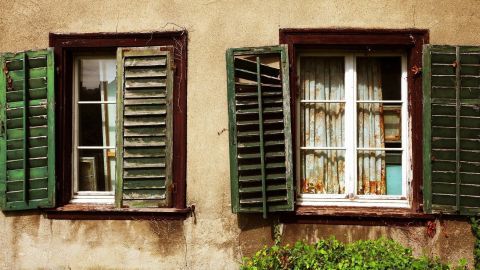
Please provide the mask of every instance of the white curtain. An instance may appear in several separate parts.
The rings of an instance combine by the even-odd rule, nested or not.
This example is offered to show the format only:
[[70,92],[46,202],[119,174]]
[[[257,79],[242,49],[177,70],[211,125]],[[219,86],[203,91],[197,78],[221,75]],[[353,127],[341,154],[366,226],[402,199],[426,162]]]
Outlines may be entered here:
[[[358,194],[371,194],[382,195],[386,193],[385,162],[385,151],[358,151]],[[383,107],[382,103],[358,103],[358,147],[363,148],[385,148],[384,139]],[[372,58],[357,58],[357,86],[358,100],[382,100],[381,75],[381,67],[378,59]]]
[[[302,145],[320,147],[344,147],[344,103],[302,103],[300,108],[302,115],[301,119]],[[345,190],[344,175],[345,150],[303,150],[301,154],[302,162],[303,183],[302,188],[304,193],[344,194]],[[302,100],[344,100],[344,57],[310,57],[301,59],[301,82]]]

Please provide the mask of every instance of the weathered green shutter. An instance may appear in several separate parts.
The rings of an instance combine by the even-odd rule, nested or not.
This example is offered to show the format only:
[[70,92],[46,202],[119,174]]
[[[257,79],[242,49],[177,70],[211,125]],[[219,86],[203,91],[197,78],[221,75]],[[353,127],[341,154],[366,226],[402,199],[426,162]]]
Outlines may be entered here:
[[233,212],[261,212],[265,218],[268,212],[281,211],[292,211],[294,207],[293,200],[294,192],[292,166],[292,157],[288,55],[286,45],[269,47],[230,49],[226,52],[227,68],[229,119],[231,190],[232,208]]
[[117,206],[142,207],[170,207],[172,191],[172,118],[173,58],[171,47],[140,47],[138,48],[118,48],[117,53],[118,90],[117,101],[117,123],[118,127],[117,138],[117,183],[116,198]]
[[423,52],[424,58],[423,68],[424,114],[424,206],[427,213],[437,212],[457,214],[471,214],[480,212],[480,47],[426,45]]
[[6,53],[1,56],[0,94],[0,205],[2,210],[18,210],[53,207],[55,199],[55,147],[54,142],[55,138],[54,131],[54,73],[53,50],[30,51],[19,53]]

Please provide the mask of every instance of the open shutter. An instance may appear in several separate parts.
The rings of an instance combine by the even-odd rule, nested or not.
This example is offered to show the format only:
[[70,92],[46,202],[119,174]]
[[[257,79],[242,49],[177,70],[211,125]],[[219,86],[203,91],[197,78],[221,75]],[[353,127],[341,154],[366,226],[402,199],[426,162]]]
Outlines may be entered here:
[[117,53],[118,88],[117,103],[117,122],[118,126],[117,139],[117,175],[118,183],[116,193],[117,207],[171,207],[172,188],[172,124],[173,52],[172,47],[139,47],[137,48],[118,48]]
[[423,76],[424,94],[424,206],[427,213],[438,212],[456,214],[471,214],[480,212],[480,47],[426,45],[423,52],[424,58]]
[[9,53],[1,55],[0,94],[0,204],[2,210],[18,210],[53,207],[55,198],[55,147],[54,142],[55,138],[54,131],[54,73],[53,50],[32,51],[17,53]]
[[292,211],[294,207],[293,200],[294,193],[292,169],[292,155],[289,80],[289,69],[287,47],[282,45],[270,47],[230,49],[226,52],[227,67],[230,146],[231,195],[233,212],[261,212],[265,218],[268,212],[281,211]]

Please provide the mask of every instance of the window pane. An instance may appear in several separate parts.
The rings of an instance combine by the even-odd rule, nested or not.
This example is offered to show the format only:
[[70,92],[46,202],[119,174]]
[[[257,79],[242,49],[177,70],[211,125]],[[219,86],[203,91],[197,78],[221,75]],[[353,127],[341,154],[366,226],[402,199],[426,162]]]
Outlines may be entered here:
[[[401,110],[402,106],[401,99],[401,75],[400,58],[396,57],[381,57],[373,58],[359,57],[357,60],[357,101],[377,101],[388,100],[388,103],[380,102],[359,102],[357,105],[357,135],[359,147],[379,148],[388,147],[401,147]],[[395,145],[385,145],[391,143]]]
[[300,111],[301,147],[305,148],[301,150],[302,170],[302,192],[307,193],[340,194],[345,193],[344,165],[345,159],[345,150],[339,149],[320,149],[323,147],[344,148],[344,132],[345,128],[344,117],[345,108],[344,65],[344,57],[303,57],[301,61],[301,94]]
[[357,191],[359,195],[402,195],[402,163],[401,161],[402,151],[358,151],[357,155],[358,165],[358,180]]
[[357,57],[356,60],[357,86],[357,100],[401,100],[401,81],[402,77],[401,68],[401,57]]
[[116,143],[116,92],[117,88],[116,81],[116,63],[114,55],[101,58],[92,58],[90,57],[80,58],[78,62],[75,86],[76,96],[75,107],[76,129],[75,136],[77,159],[76,170],[77,174],[75,186],[77,191],[113,191],[115,184],[115,149],[108,149],[114,147]]
[[113,191],[115,184],[115,149],[81,149],[79,152],[78,163],[79,161],[78,172],[78,191]]
[[116,101],[116,61],[113,57],[112,59],[81,59],[80,62],[79,87],[80,85],[79,100],[82,101]]
[[79,104],[78,108],[78,146],[115,146],[116,138],[116,104]]
[[345,194],[345,150],[307,150],[303,152],[303,164],[306,164],[302,169],[302,193],[336,194]]

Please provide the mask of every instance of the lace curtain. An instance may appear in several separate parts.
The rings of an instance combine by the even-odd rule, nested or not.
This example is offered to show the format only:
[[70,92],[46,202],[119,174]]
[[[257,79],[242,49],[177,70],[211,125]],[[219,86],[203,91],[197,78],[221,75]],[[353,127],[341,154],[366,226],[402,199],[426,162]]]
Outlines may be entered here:
[[[302,103],[302,131],[303,145],[309,147],[344,147],[344,103]],[[341,194],[345,192],[345,150],[303,150],[303,192],[312,193]],[[343,57],[312,57],[310,58],[302,58],[301,62],[302,78],[301,77],[303,100],[345,100],[344,79],[344,61]]]
[[[344,112],[345,104],[341,102],[318,103],[312,102],[301,102],[301,132],[302,146],[311,147],[344,147],[345,119]],[[302,166],[302,188],[304,193],[345,194],[345,150],[325,150],[301,150]],[[303,100],[345,100],[344,74],[344,57],[306,57],[301,59],[300,67],[302,71],[300,81]],[[385,151],[378,151],[366,150],[357,152],[358,184],[358,194],[374,194],[381,195],[386,193],[385,162]],[[382,103],[357,103],[357,112],[358,148],[385,148],[384,139],[383,108]],[[382,100],[381,75],[381,69],[379,61],[374,58],[357,58],[357,100]]]
[[[357,155],[358,165],[358,194],[371,194],[382,195],[386,194],[385,152],[386,151],[377,151],[367,150],[365,151],[358,151]],[[358,103],[357,107],[358,113],[357,119],[358,121],[358,148],[385,148],[384,136],[383,104],[378,103]],[[357,58],[357,90],[358,100],[382,100],[381,66],[377,58]]]

